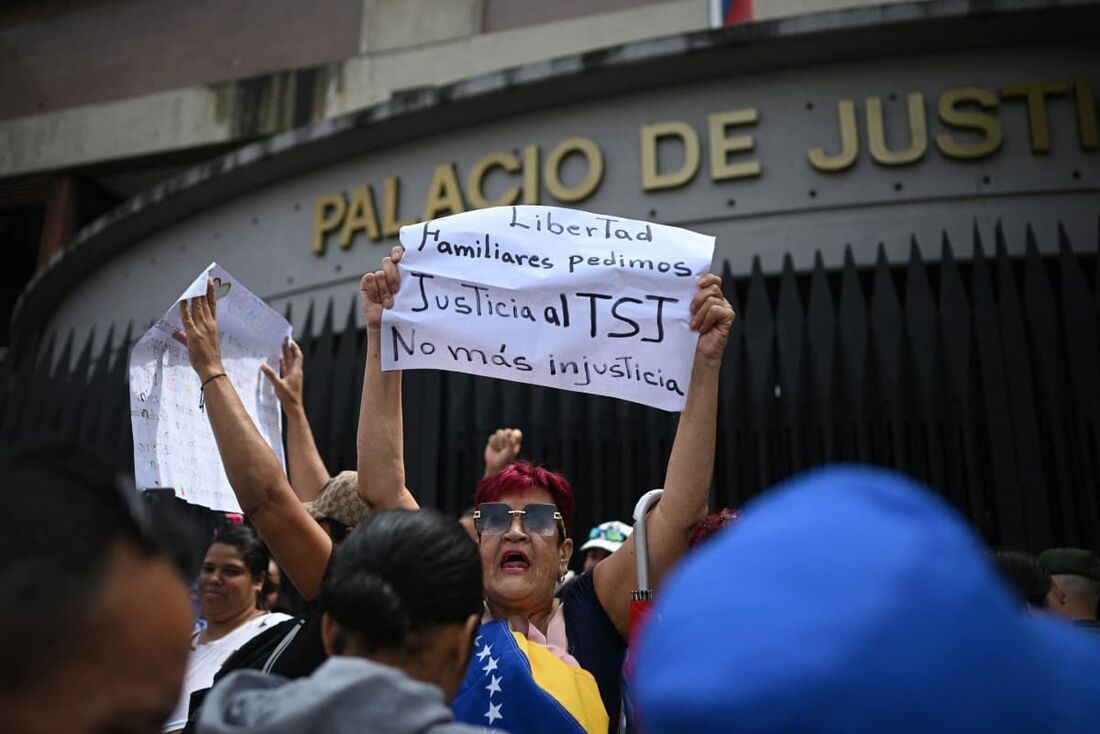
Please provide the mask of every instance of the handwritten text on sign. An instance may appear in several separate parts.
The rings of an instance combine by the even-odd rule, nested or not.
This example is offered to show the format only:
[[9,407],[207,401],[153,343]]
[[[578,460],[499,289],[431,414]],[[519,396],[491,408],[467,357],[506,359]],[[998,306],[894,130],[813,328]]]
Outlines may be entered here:
[[[199,409],[200,380],[190,365],[186,348],[172,336],[183,328],[175,304],[136,344],[130,356],[129,381],[136,481],[138,488],[170,487],[187,502],[222,511],[241,512],[227,479],[206,414]],[[214,278],[218,296],[217,311],[223,365],[247,412],[276,455],[283,461],[280,408],[270,383],[260,375],[259,366],[265,362],[277,369],[283,341],[291,334],[291,324],[214,263],[199,274],[176,302],[206,294],[207,278]]]
[[714,238],[670,226],[552,207],[514,206],[479,210],[402,228],[401,241],[406,250],[401,266],[401,286],[393,307],[383,314],[382,369],[432,368],[458,371],[620,398],[673,411],[683,409],[698,334],[689,330],[691,300],[697,291],[697,281],[711,266]]

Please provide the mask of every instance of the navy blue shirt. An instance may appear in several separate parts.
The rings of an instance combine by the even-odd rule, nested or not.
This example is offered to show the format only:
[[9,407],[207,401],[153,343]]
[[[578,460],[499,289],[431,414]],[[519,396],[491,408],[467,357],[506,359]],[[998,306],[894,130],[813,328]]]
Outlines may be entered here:
[[563,611],[569,646],[568,652],[576,659],[583,669],[592,674],[596,681],[609,718],[609,732],[617,731],[619,722],[621,698],[622,669],[627,648],[627,644],[598,600],[594,587],[592,573],[587,571],[567,587],[562,594]]

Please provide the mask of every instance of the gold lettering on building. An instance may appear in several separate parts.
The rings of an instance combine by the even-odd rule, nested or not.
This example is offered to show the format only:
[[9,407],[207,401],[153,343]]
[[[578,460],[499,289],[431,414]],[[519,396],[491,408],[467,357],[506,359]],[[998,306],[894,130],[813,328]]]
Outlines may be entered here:
[[708,128],[711,178],[716,181],[760,176],[762,168],[758,160],[743,161],[736,163],[729,163],[729,154],[734,153],[752,151],[754,147],[754,138],[750,135],[727,136],[727,128],[731,126],[755,125],[759,116],[755,107],[712,114],[708,116]]
[[977,106],[986,109],[997,109],[999,99],[990,91],[974,87],[968,87],[946,91],[940,98],[938,105],[938,114],[941,122],[952,127],[964,130],[981,132],[983,136],[979,142],[967,144],[958,142],[953,136],[946,132],[937,134],[935,140],[938,148],[946,157],[965,160],[990,156],[1000,148],[1003,142],[1003,129],[994,116],[983,112],[960,109],[960,105]]
[[909,93],[907,97],[908,121],[910,140],[908,146],[900,150],[892,150],[887,145],[881,98],[877,97],[870,97],[865,100],[868,147],[873,161],[886,166],[900,166],[913,163],[921,159],[927,151],[928,139],[923,95],[919,93]]
[[1051,95],[1061,95],[1067,91],[1068,85],[1063,82],[1039,82],[1037,83],[1007,85],[1003,86],[1001,92],[1003,97],[1007,99],[1025,99],[1027,104],[1028,118],[1032,152],[1037,153],[1047,153],[1050,149],[1050,137],[1046,103],[1046,96]]
[[434,172],[422,216],[420,221],[427,221],[436,218],[442,214],[456,214],[466,211],[454,164],[448,163],[437,166]]
[[499,168],[509,173],[520,172],[521,164],[514,154],[506,152],[497,152],[484,156],[475,163],[467,178],[466,193],[471,205],[475,208],[484,208],[514,204],[520,196],[520,187],[512,186],[505,189],[498,198],[490,200],[485,197],[483,187],[485,178],[488,172],[494,168]]
[[368,185],[361,185],[353,189],[340,237],[339,243],[342,248],[346,249],[350,246],[356,233],[362,231],[373,240],[379,239],[380,231],[372,188]]
[[808,151],[808,156],[810,163],[815,169],[825,172],[836,172],[844,170],[855,164],[859,153],[859,140],[854,99],[842,99],[837,102],[838,121],[841,140],[841,150],[836,155],[830,156],[820,147],[813,148]]
[[[602,152],[593,140],[585,137],[574,137],[563,141],[551,151],[547,158],[544,175],[546,189],[558,200],[565,203],[571,203],[581,201],[589,197],[601,183],[604,169],[604,161]],[[572,154],[578,154],[586,158],[587,174],[580,184],[572,188],[567,188],[560,179],[560,167],[564,160]]]
[[318,254],[323,254],[325,247],[325,241],[326,235],[340,227],[347,208],[347,203],[342,193],[322,195],[316,199],[314,207],[314,218],[312,238],[312,250]]
[[530,145],[525,147],[524,152],[523,203],[529,205],[538,205],[540,198],[539,163],[540,149],[538,145]]
[[414,218],[401,220],[398,213],[400,190],[400,179],[394,175],[386,178],[384,185],[383,202],[383,237],[394,237],[398,235],[402,226],[413,224],[419,221]]
[[[1051,119],[1046,105],[1049,97],[1070,95],[1074,105],[1078,150],[1091,155],[1100,147],[1097,107],[1092,82],[1082,79],[1005,85],[998,90],[971,86],[948,89],[938,96],[933,119],[921,91],[905,94],[906,129],[890,130],[896,148],[889,145],[882,97],[870,96],[865,99],[864,124],[860,126],[858,104],[852,99],[836,100],[837,133],[831,145],[807,149],[808,162],[814,170],[830,175],[855,167],[864,145],[875,164],[894,167],[918,165],[929,149],[929,127],[938,123],[933,146],[947,160],[978,160],[993,156],[1005,147],[1005,129],[999,116],[1006,100],[1021,100],[1026,104],[1030,153],[1041,156],[1051,149]],[[424,196],[421,219],[400,217],[402,178],[390,174],[382,183],[381,219],[374,199],[379,184],[362,183],[345,192],[321,194],[314,203],[311,250],[323,255],[329,238],[337,239],[342,248],[350,248],[360,234],[373,241],[397,236],[402,226],[476,208],[540,203],[543,187],[560,203],[577,203],[598,192],[606,169],[604,152],[593,139],[576,135],[554,145],[544,159],[540,143],[514,150],[483,153],[468,168],[452,162],[436,165]],[[701,137],[706,134],[710,180],[717,182],[762,176],[763,162],[755,153],[758,131],[748,135],[743,127],[760,125],[760,114],[756,107],[708,113],[703,131],[680,119],[639,125],[641,190],[648,193],[689,186],[698,176],[703,149]],[[581,181],[567,186],[562,177],[575,180],[582,170]]]
[[[641,161],[643,191],[653,191],[680,187],[687,184],[695,177],[700,165],[700,148],[698,134],[688,123],[681,121],[668,121],[643,125],[641,129]],[[683,151],[683,162],[679,169],[665,172],[659,171],[659,145],[663,139],[679,140]]]

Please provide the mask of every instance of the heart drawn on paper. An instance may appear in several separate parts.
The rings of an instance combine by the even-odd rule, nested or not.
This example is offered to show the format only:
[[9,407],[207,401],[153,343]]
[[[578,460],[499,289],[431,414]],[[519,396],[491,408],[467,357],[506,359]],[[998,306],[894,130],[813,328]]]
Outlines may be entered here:
[[223,282],[219,277],[212,278],[215,289],[215,293],[216,301],[219,301],[228,295],[232,287],[232,282]]

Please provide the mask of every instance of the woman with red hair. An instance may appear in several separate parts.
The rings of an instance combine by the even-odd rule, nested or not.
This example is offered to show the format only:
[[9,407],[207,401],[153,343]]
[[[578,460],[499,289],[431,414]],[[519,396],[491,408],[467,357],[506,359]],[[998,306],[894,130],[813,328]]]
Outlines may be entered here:
[[[621,670],[626,647],[631,592],[636,586],[633,537],[627,540],[620,549],[568,587],[559,603],[554,596],[555,587],[566,572],[572,552],[573,491],[563,476],[521,461],[482,481],[475,495],[475,521],[484,576],[486,619],[507,620],[513,628],[594,675],[614,731],[619,721]],[[691,327],[699,333],[688,391],[667,468],[663,498],[647,518],[651,586],[655,587],[687,550],[695,527],[706,518],[715,451],[719,368],[735,313],[721,292],[719,276],[704,275],[691,305]],[[414,509],[419,506],[405,484],[400,371],[381,371],[381,314],[392,305],[400,284],[397,267],[404,250],[396,246],[378,271],[364,275],[361,284],[368,343],[358,435],[359,496],[373,507]]]

